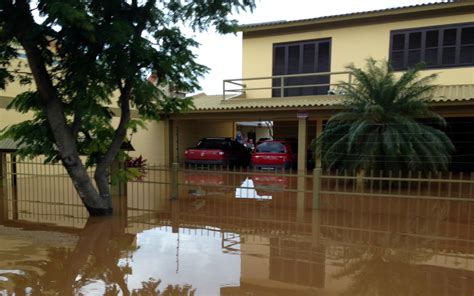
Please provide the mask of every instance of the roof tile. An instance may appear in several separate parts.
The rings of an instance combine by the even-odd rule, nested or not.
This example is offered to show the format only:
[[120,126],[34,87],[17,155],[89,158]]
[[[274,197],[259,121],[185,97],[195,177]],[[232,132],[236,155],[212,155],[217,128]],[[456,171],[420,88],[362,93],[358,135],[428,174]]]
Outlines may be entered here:
[[[311,107],[340,107],[344,100],[344,96],[334,95],[313,96],[303,97],[269,98],[255,99],[248,99],[236,97],[223,100],[221,95],[201,95],[194,97],[195,110],[190,112],[214,111],[223,110],[249,110],[275,108],[288,108]],[[468,101],[474,101],[474,85],[448,85],[438,86],[434,94],[432,101],[434,103]]]
[[370,14],[393,11],[409,9],[419,7],[440,6],[444,6],[448,5],[463,2],[458,0],[443,0],[435,2],[434,1],[420,4],[404,6],[373,10],[340,14],[311,18],[285,21],[287,20],[272,21],[259,23],[244,24],[240,26],[241,31],[245,31],[248,29],[253,29],[262,28],[270,26],[284,25],[291,24],[321,21],[331,19],[335,19],[344,17],[357,16],[370,16]]

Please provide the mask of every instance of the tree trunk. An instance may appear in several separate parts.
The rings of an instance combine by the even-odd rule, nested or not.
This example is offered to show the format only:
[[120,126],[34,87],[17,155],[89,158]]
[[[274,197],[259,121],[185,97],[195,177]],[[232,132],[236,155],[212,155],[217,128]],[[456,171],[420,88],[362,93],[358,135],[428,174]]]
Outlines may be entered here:
[[[99,190],[99,192],[94,188],[92,180],[80,159],[79,159],[75,166],[67,165],[63,163],[73,183],[75,188],[81,199],[81,200],[91,216],[103,216],[112,214],[113,210],[111,198],[110,194],[99,194],[101,187],[104,191],[104,184],[96,184]],[[108,190],[107,174],[102,178],[105,179],[105,186]]]
[[[110,194],[99,194],[100,191],[108,192],[105,185],[107,180],[106,169],[103,177],[97,179],[101,181],[98,185],[99,193],[94,187],[91,179],[79,156],[76,141],[73,132],[69,127],[65,116],[63,103],[54,86],[51,78],[46,68],[44,58],[38,45],[43,41],[44,36],[32,34],[32,32],[37,32],[33,18],[29,6],[29,2],[22,0],[18,0],[11,12],[17,15],[18,19],[23,19],[23,24],[14,32],[15,36],[24,49],[27,57],[28,63],[39,93],[42,99],[43,108],[47,116],[48,122],[53,135],[63,164],[73,182],[74,186],[90,215],[94,216],[101,215],[107,215],[112,213],[112,206]],[[111,151],[111,155],[115,151]]]

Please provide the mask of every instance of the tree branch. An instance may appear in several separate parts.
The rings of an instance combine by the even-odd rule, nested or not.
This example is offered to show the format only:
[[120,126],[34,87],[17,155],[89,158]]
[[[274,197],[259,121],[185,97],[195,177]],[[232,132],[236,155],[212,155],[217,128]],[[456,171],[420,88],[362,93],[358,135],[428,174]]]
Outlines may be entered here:
[[75,138],[77,138],[78,133],[79,133],[82,121],[82,117],[79,114],[75,113],[73,122],[71,126],[71,130],[74,137]]

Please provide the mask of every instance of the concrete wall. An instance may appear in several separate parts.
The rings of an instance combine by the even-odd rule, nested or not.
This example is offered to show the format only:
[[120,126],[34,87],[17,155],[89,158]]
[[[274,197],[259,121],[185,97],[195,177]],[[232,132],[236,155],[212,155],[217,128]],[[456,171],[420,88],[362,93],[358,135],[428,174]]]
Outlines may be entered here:
[[[327,29],[258,37],[250,37],[243,34],[243,72],[243,78],[272,76],[272,55],[273,44],[277,43],[328,38],[332,38],[331,53],[331,72],[346,71],[345,67],[352,63],[359,67],[363,67],[367,58],[372,57],[377,60],[388,59],[391,30],[405,29],[440,25],[473,22],[474,16],[470,14],[427,18],[423,19],[398,21],[387,23],[361,25],[344,28]],[[474,84],[474,67],[464,67],[462,68],[439,69],[423,71],[426,74],[441,73],[435,84]],[[247,91],[246,98],[267,98],[271,96],[271,90]],[[246,81],[247,87],[271,87],[271,80],[259,80],[257,81]],[[331,84],[343,80],[348,80],[346,75],[331,76]]]

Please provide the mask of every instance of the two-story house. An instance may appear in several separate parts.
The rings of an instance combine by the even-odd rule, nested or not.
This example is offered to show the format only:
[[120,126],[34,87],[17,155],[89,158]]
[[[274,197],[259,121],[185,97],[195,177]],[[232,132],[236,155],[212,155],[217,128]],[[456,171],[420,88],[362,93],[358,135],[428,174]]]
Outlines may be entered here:
[[447,132],[457,147],[452,164],[459,164],[456,169],[470,169],[474,167],[473,147],[474,137],[474,1],[450,1],[441,3],[435,3],[290,21],[281,21],[242,25],[243,70],[241,78],[223,80],[223,96],[195,96],[195,111],[173,116],[170,122],[170,161],[182,160],[185,148],[192,145],[202,136],[235,136],[235,122],[261,120],[274,121],[274,137],[287,138],[298,138],[299,169],[304,169],[308,143],[322,131],[323,122],[340,109],[343,97],[337,94],[337,82],[352,80],[346,68],[350,63],[363,68],[369,56],[377,60],[389,60],[395,70],[401,72],[420,62],[427,63],[423,74],[439,73],[435,83],[438,87],[431,105],[438,112],[447,119],[449,126]]
[[[273,138],[293,138],[298,140],[299,169],[305,170],[308,144],[322,131],[324,121],[340,110],[343,97],[336,92],[339,81],[352,81],[345,66],[352,64],[362,68],[369,57],[379,60],[389,60],[397,71],[403,71],[420,62],[426,62],[427,68],[423,74],[438,73],[437,89],[431,106],[448,120],[449,126],[447,132],[457,147],[453,160],[453,169],[470,170],[474,169],[474,136],[474,1],[448,1],[441,3],[436,3],[291,21],[281,21],[242,25],[242,77],[223,81],[223,94],[214,96],[198,95],[194,98],[195,110],[186,113],[174,115],[164,121],[148,123],[148,130],[142,130],[132,136],[132,146],[137,150],[131,153],[144,156],[150,164],[166,164],[183,161],[186,148],[195,145],[200,138],[215,136],[236,137],[237,122],[273,122]],[[29,118],[28,114],[24,115],[3,109],[16,94],[29,88],[12,82],[5,91],[0,92],[0,128]],[[14,150],[13,143],[2,141],[0,145],[0,152]],[[28,71],[26,60],[20,58],[21,67]]]

